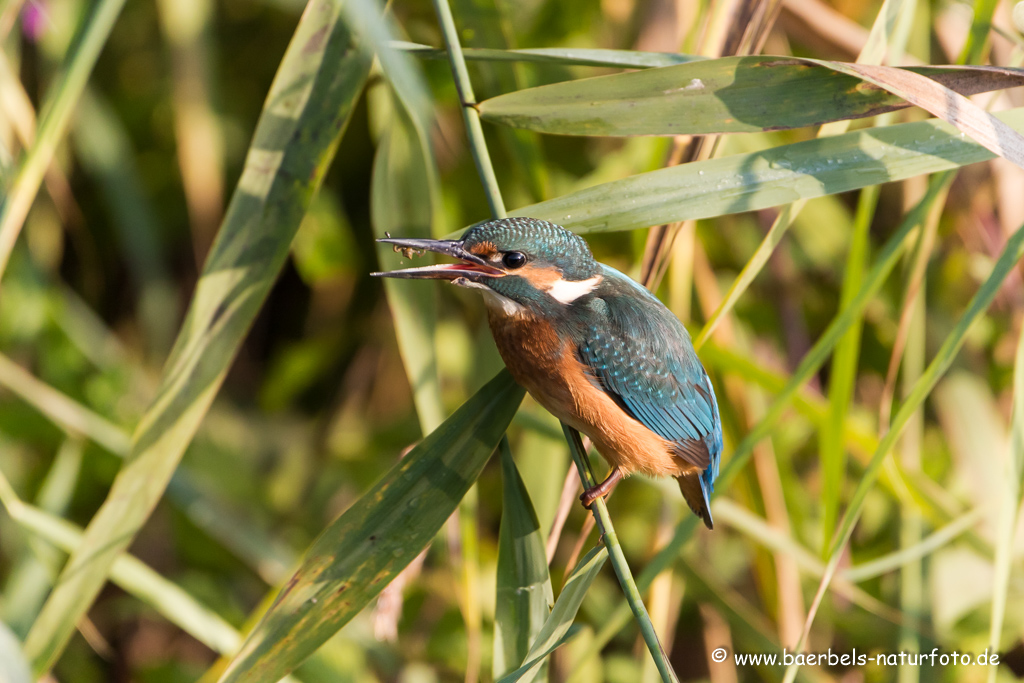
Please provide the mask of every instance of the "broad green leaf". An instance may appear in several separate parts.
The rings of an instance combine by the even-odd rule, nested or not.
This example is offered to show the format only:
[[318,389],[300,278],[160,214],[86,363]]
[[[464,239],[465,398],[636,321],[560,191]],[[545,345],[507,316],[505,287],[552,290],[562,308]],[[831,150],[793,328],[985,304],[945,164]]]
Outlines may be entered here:
[[[781,146],[751,154],[741,154],[654,171],[591,187],[548,201],[514,210],[511,214],[546,219],[581,233],[628,230],[688,219],[698,219],[771,207],[796,201],[955,168],[992,159],[994,154],[955,131],[949,124],[935,120],[879,128]],[[1024,130],[1024,107],[997,114],[1000,119],[1019,130]]]
[[164,371],[157,396],[138,425],[128,457],[107,498],[87,528],[82,543],[71,556],[56,586],[26,640],[26,649],[38,674],[47,671],[60,655],[75,626],[102,588],[114,560],[127,547],[154,508],[224,379],[231,362],[286,259],[292,238],[328,167],[355,100],[369,73],[370,58],[353,48],[352,36],[340,17],[340,6],[329,0],[313,0],[302,17],[272,85],[239,182],[196,289],[189,312]]
[[1023,70],[998,67],[909,67],[905,69],[871,68],[844,63],[783,57],[757,56],[704,60],[668,67],[575,80],[512,92],[479,103],[480,114],[488,121],[550,134],[602,136],[708,134],[790,129],[870,116],[910,106],[902,97],[865,83],[863,79],[891,71],[924,76],[965,95],[1017,86],[1024,83]]
[[[922,74],[910,70],[876,65],[824,62],[829,66],[843,73],[863,79],[865,83],[874,84],[914,105],[920,107],[953,125],[964,134],[994,153],[1024,169],[1024,137],[1002,121],[974,103],[967,97]],[[986,67],[961,67],[973,69],[981,69]],[[1019,79],[1014,79],[1014,84],[1020,84]]]
[[472,485],[498,443],[525,393],[504,370],[470,399],[460,409],[420,443],[379,482],[321,534],[308,551],[305,560],[223,673],[221,682],[271,683],[295,668],[363,608],[426,547]]
[[552,652],[564,642],[581,604],[591,584],[608,557],[606,547],[600,546],[592,549],[584,556],[570,575],[522,664],[519,668],[500,679],[497,683],[515,683],[521,680],[528,683],[534,680],[540,671],[541,665]]
[[[397,237],[432,238],[435,213],[438,202],[437,174],[426,137],[420,136],[401,99],[384,94],[391,100],[390,112],[380,111],[386,107],[374,107],[374,114],[386,117],[386,125],[376,153],[371,184],[371,206],[374,234],[380,238],[389,233]],[[386,278],[383,284],[392,313],[399,348],[413,392],[413,397],[423,433],[428,434],[443,421],[444,417],[434,340],[437,314],[437,287],[418,281]],[[378,245],[378,255],[383,269],[391,269],[396,257],[387,255],[393,250],[385,245]]]
[[[589,48],[548,48],[514,49],[503,50],[482,48],[463,48],[465,59],[473,61],[513,62],[527,62],[568,66],[582,66],[638,68],[666,67],[706,59],[701,56],[684,54]],[[426,58],[439,59],[447,59],[446,50],[416,43],[396,41],[394,47]]]
[[[799,218],[807,204],[807,200],[802,199],[782,207],[755,253],[746,263],[717,308],[711,315],[695,342],[697,350],[715,329],[721,320],[731,312],[735,304],[760,272],[791,225],[804,223]],[[857,58],[857,63],[878,64],[884,58],[891,29],[898,26],[897,33],[905,39],[905,32],[901,31],[912,21],[916,0],[885,0],[874,22],[870,33]],[[838,121],[821,126],[815,137],[822,138],[835,136],[848,132],[850,121]],[[892,124],[891,114],[879,116],[875,123],[878,127]],[[902,54],[904,41],[899,38],[893,38],[901,43],[891,46],[897,54]],[[822,233],[815,228],[816,235]],[[828,506],[826,494],[826,511]]]
[[[506,440],[502,440],[500,449],[503,487],[502,514],[499,535],[494,637],[493,674],[496,681],[525,660],[530,648],[548,616],[554,599],[548,569],[545,540],[528,493],[518,471]],[[543,666],[538,669],[538,675],[544,679]]]

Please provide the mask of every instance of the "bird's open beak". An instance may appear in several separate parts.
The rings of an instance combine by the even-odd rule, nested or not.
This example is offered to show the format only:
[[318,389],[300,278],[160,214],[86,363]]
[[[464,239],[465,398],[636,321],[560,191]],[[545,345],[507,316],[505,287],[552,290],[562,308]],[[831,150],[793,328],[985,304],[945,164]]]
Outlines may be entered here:
[[461,241],[443,240],[382,238],[378,242],[394,245],[396,251],[402,251],[409,257],[411,251],[429,251],[454,257],[463,262],[451,264],[442,264],[410,268],[386,272],[374,272],[371,276],[411,279],[442,279],[455,281],[461,278],[474,282],[487,278],[500,277],[505,275],[504,271],[490,264],[478,256],[466,250]]

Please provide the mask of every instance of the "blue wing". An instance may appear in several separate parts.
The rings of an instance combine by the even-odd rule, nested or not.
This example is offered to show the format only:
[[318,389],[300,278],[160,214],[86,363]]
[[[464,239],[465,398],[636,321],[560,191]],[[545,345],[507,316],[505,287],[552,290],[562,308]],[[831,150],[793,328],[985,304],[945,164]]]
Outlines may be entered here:
[[610,292],[587,303],[594,314],[580,334],[578,357],[591,371],[592,381],[629,414],[653,432],[676,444],[678,457],[702,469],[701,486],[707,499],[717,475],[722,446],[721,424],[713,387],[693,348],[686,329],[655,297],[619,273],[609,270],[644,293],[638,298],[633,290]]

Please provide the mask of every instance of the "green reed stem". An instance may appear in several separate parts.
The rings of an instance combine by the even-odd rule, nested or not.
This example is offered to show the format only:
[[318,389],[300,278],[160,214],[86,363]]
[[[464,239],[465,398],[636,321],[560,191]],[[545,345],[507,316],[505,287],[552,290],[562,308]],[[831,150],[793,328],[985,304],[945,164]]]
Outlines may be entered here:
[[440,24],[461,106],[470,144],[470,150],[486,193],[491,212],[495,218],[505,218],[507,215],[488,150],[475,97],[452,14],[447,0],[433,0]]
[[[661,645],[623,552],[612,524],[604,499],[598,497],[591,506],[597,525],[601,532],[601,537],[608,551],[609,558],[626,598],[628,604],[639,626],[643,637],[664,683],[678,683],[678,680]],[[585,488],[592,488],[599,483],[594,475],[590,461],[583,446],[579,432],[563,423],[563,431],[570,446],[570,451]]]

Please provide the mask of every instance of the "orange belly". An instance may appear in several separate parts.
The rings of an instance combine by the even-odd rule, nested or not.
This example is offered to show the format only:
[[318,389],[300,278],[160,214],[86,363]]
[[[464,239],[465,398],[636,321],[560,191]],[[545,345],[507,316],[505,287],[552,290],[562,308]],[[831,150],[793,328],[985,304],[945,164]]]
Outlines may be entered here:
[[509,318],[492,312],[489,318],[492,331],[498,350],[513,377],[543,406],[560,420],[588,436],[605,459],[621,468],[624,474],[639,472],[654,476],[679,476],[700,470],[673,454],[671,443],[656,434],[623,411],[612,399],[589,380],[584,367],[569,344],[559,339],[550,326],[531,319]]

